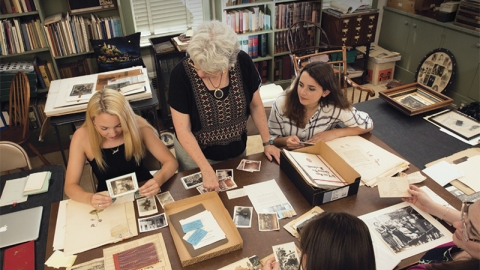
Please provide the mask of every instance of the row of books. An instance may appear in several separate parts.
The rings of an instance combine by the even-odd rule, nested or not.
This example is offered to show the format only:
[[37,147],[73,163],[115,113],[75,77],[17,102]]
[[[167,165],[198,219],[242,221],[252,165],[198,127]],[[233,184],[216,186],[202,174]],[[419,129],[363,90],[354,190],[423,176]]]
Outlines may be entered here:
[[234,10],[224,10],[223,18],[225,23],[231,27],[236,33],[243,33],[254,32],[264,30],[271,30],[271,25],[270,23],[271,19],[270,15],[264,13],[261,9],[257,6],[255,7],[249,7],[244,9]]
[[274,33],[275,35],[274,52],[275,54],[289,51],[287,43],[288,33],[288,31],[286,30],[284,31],[279,31]]
[[235,6],[237,5],[251,3],[259,2],[261,1],[253,0],[222,0],[224,6]]
[[0,10],[2,14],[21,13],[36,11],[37,9],[34,0],[2,0],[1,2],[0,0],[1,5],[0,6]]
[[92,51],[93,49],[89,41],[91,39],[109,39],[114,37],[123,36],[123,32],[120,19],[118,16],[99,18],[96,14],[91,14],[90,19],[82,16],[71,16],[67,13],[64,17],[61,13],[57,13],[46,18],[44,22],[44,27],[47,34],[48,43],[52,49],[52,54],[56,57],[65,56]]
[[40,48],[48,47],[47,42],[41,32],[41,23],[39,19],[21,22],[18,18],[12,18],[14,19],[2,20],[0,23],[0,55],[6,55],[15,54]]
[[33,61],[34,68],[38,78],[38,87],[41,89],[46,89],[50,87],[50,82],[54,80],[58,79],[54,68],[52,62],[44,60],[42,60],[37,57],[35,57]]
[[261,79],[261,80],[263,84],[267,82],[268,70],[268,61],[260,61],[258,62],[254,62],[254,64],[256,68],[260,75]]
[[262,34],[258,35],[240,36],[238,38],[240,45],[240,49],[248,53],[251,58],[266,57],[267,53],[267,34]]
[[293,65],[291,60],[290,55],[285,55],[283,56],[275,57],[274,60],[274,81],[285,80],[290,80],[294,77],[294,72]]
[[322,9],[321,2],[310,1],[312,2],[297,2],[285,4],[280,4],[275,6],[275,28],[278,29],[288,28],[293,24],[297,22],[302,20],[316,22],[320,22],[320,16]]
[[62,78],[68,78],[87,75],[92,74],[98,73],[98,66],[97,61],[95,57],[85,57],[84,59],[74,62],[61,64],[59,67],[59,71]]

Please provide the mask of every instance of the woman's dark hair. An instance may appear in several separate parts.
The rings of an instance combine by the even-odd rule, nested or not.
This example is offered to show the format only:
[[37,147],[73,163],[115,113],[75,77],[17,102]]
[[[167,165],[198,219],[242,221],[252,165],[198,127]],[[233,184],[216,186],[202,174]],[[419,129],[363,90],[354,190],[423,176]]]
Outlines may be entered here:
[[463,269],[471,269],[473,270],[480,269],[480,260],[476,259],[471,259],[469,260],[450,261],[448,262],[440,263],[428,265],[427,264],[426,269],[431,270],[442,270]]
[[317,61],[309,63],[304,67],[301,70],[299,74],[294,80],[287,95],[287,98],[284,110],[285,115],[298,127],[305,127],[306,121],[304,118],[305,111],[303,105],[300,103],[298,95],[298,87],[300,78],[303,72],[307,72],[324,90],[330,90],[330,93],[325,97],[320,98],[319,103],[322,107],[331,104],[336,106],[341,109],[348,109],[351,105],[340,89],[338,81],[331,65],[326,63]]
[[376,268],[374,252],[370,234],[367,226],[363,221],[356,217],[347,213],[339,212],[324,212],[314,219],[308,222],[306,226],[302,229],[300,242],[302,253],[302,257],[300,260],[300,265],[304,265],[306,270],[326,269],[335,270],[345,269],[354,270],[375,270]]

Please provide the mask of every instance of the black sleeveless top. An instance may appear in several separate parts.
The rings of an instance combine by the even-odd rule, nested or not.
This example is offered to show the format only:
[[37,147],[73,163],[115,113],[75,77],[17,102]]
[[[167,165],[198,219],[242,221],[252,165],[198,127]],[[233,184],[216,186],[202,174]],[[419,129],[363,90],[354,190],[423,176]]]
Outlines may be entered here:
[[93,172],[98,180],[97,192],[103,191],[107,190],[106,184],[106,180],[134,172],[136,173],[137,180],[140,184],[140,182],[149,180],[154,177],[150,173],[148,169],[143,166],[143,160],[140,164],[140,166],[137,165],[135,159],[132,157],[128,162],[125,158],[125,148],[124,143],[118,147],[118,152],[114,152],[117,150],[117,147],[111,148],[106,148],[102,149],[102,156],[106,164],[106,170],[104,171],[99,168],[96,163],[95,159],[89,162],[92,168]]

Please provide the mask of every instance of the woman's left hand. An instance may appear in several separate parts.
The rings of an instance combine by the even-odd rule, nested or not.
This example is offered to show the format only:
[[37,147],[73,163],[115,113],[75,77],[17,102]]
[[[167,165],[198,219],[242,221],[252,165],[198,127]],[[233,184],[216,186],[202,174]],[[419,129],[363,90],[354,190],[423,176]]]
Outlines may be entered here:
[[270,161],[272,161],[272,157],[273,158],[278,162],[276,163],[280,164],[280,149],[273,145],[268,145],[264,147],[264,153],[269,160]]
[[320,132],[311,137],[307,142],[317,143],[319,141],[323,141],[325,142],[330,141],[338,137],[336,136],[335,131],[336,130],[327,130],[329,131]]
[[140,187],[139,190],[140,195],[144,196],[145,197],[149,197],[153,196],[159,192],[160,192],[160,187],[153,177],[152,179],[148,180],[145,184]]

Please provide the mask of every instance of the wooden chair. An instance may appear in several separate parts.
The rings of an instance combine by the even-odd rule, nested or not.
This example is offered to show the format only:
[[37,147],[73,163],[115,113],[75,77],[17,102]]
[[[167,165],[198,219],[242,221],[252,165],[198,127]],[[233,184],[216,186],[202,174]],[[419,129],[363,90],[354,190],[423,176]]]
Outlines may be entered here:
[[[358,102],[367,101],[371,97],[375,97],[375,92],[373,89],[359,85],[349,78],[347,73],[346,52],[346,47],[342,46],[340,49],[336,49],[325,51],[317,52],[300,56],[293,53],[290,54],[293,62],[295,73],[298,75],[302,67],[311,62],[316,61],[323,61],[331,64],[338,79],[339,86],[343,91],[344,95],[352,104]],[[347,96],[347,90],[350,86],[352,88],[351,95]]]
[[0,141],[10,141],[20,145],[26,144],[40,159],[47,167],[51,165],[48,161],[29,141],[30,136],[29,121],[30,121],[28,116],[30,103],[30,86],[27,75],[22,72],[17,72],[13,78],[10,86],[9,107],[9,126],[0,132]]
[[0,141],[0,172],[10,171],[12,170],[19,169],[23,171],[26,166],[30,170],[32,168],[29,157],[23,148],[19,145],[13,142],[7,141]]
[[[320,24],[314,22],[302,20],[293,24],[288,28],[287,37],[287,44],[290,54],[294,54],[297,56],[301,56],[310,54],[330,49],[333,46],[331,46],[325,31],[321,28]],[[339,45],[337,48],[341,48]]]

